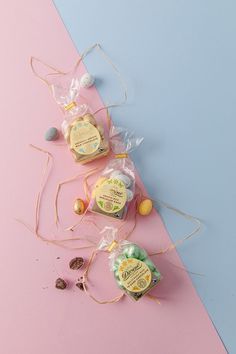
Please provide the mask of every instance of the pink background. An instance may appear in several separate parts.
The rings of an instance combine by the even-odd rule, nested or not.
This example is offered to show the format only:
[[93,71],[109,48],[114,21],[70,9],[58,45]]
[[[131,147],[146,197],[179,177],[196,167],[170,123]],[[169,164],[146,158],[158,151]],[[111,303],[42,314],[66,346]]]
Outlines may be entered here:
[[[155,261],[164,277],[160,285],[153,292],[161,301],[160,307],[146,297],[134,304],[128,297],[116,305],[98,305],[72,284],[80,274],[68,269],[68,261],[75,255],[88,256],[89,252],[81,251],[68,251],[45,244],[38,240],[21,225],[16,222],[14,218],[20,218],[33,225],[33,210],[35,195],[38,189],[45,158],[40,153],[29,148],[27,144],[32,143],[50,150],[55,157],[55,168],[44,194],[41,230],[49,235],[53,233],[53,211],[52,206],[56,183],[77,173],[82,168],[73,163],[69,152],[64,147],[46,143],[43,136],[49,126],[59,126],[62,118],[59,110],[45,86],[33,76],[29,64],[30,55],[37,56],[54,65],[68,71],[77,59],[77,53],[52,3],[48,1],[25,0],[25,2],[9,1],[1,8],[1,41],[2,45],[1,66],[1,119],[2,125],[1,144],[1,206],[2,224],[0,256],[1,260],[0,342],[3,354],[101,353],[144,353],[181,354],[188,353],[195,354],[204,353],[211,354],[226,353],[224,348],[209,318],[186,273],[171,263],[181,267],[180,260],[174,251],[171,255],[155,257]],[[149,218],[138,220],[138,226],[131,239],[143,246],[150,252],[167,245],[169,241],[167,233],[158,215],[155,211]],[[115,295],[119,292],[114,285],[114,281],[106,266],[106,260],[104,256],[98,258],[91,273],[91,290],[102,298]],[[71,211],[71,205],[74,198],[83,195],[79,181],[64,188],[60,200],[60,212],[68,224],[77,220]],[[66,278],[71,284],[70,289],[60,292],[54,288],[54,281],[59,276]],[[100,107],[102,103],[95,89],[90,94],[95,106]]]

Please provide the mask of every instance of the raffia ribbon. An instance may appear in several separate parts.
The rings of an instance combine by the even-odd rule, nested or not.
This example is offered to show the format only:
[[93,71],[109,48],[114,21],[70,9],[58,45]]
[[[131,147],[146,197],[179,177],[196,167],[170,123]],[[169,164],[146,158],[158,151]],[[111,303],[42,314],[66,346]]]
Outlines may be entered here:
[[[119,82],[123,92],[123,100],[119,102],[115,102],[111,104],[103,106],[94,111],[93,114],[96,114],[101,111],[105,109],[123,106],[127,101],[127,87],[124,79],[121,73],[109,56],[108,56],[99,43],[95,43],[84,51],[74,66],[71,72],[75,72],[85,57],[94,50],[97,50],[98,52],[111,67],[113,70]],[[47,77],[53,74],[62,75],[66,75],[70,72],[64,72],[58,69],[53,66],[46,63],[40,59],[32,56],[30,59],[30,63],[31,69],[35,76],[47,85],[51,91],[51,85]],[[44,76],[39,73],[35,66],[35,62],[41,64],[46,68],[51,70],[52,72]],[[72,103],[65,107],[69,107]]]
[[[46,154],[46,163],[43,172],[39,191],[36,198],[35,207],[35,226],[31,227],[26,223],[18,219],[17,220],[43,241],[49,243],[65,248],[70,249],[79,250],[87,248],[93,248],[95,249],[92,253],[87,266],[83,274],[82,279],[83,288],[86,294],[92,299],[99,304],[107,304],[119,302],[124,297],[125,293],[123,293],[109,300],[100,300],[90,293],[88,286],[88,277],[89,271],[98,252],[97,250],[96,250],[97,245],[91,241],[87,240],[92,245],[77,247],[71,247],[66,244],[69,242],[73,241],[86,240],[82,237],[78,237],[62,239],[61,240],[50,238],[41,234],[39,230],[40,212],[42,195],[47,183],[51,170],[53,157],[51,153],[32,144],[31,147],[45,154]],[[157,252],[148,255],[151,256],[163,254],[174,249],[179,245],[191,238],[201,230],[201,224],[200,220],[173,207],[159,200],[158,203],[196,224],[196,228],[190,233],[181,239],[177,240],[175,243],[171,243],[168,247]],[[59,184],[57,190],[55,205],[57,204],[58,194],[62,185],[70,182],[78,178],[83,177],[84,189],[87,198],[90,198],[89,192],[88,177],[98,172],[98,169],[92,169],[84,175],[83,173],[75,176]],[[128,239],[136,227],[137,223],[137,212],[135,211],[134,218],[134,222],[132,227],[126,235],[124,239]],[[145,198],[140,190],[137,186],[137,194],[135,200],[135,210],[140,200]],[[150,294],[146,294],[147,297],[159,304],[161,303],[156,297]],[[113,249],[117,244],[113,242],[110,246],[108,251]],[[124,227],[125,223],[123,223],[119,228],[120,231]],[[56,215],[56,221],[58,221],[58,212]],[[98,227],[96,222],[93,223]]]
[[114,158],[115,157],[117,159],[124,158],[128,158],[128,153],[123,153],[119,154],[115,154]]

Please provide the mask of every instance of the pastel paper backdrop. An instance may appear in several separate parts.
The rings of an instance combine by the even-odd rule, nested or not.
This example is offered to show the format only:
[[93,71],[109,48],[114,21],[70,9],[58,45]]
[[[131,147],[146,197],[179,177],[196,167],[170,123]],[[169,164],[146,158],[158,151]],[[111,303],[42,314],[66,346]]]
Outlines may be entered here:
[[[7,354],[76,353],[141,353],[145,352],[152,353],[159,351],[164,354],[203,353],[211,354],[226,353],[223,345],[217,334],[176,253],[166,256],[156,257],[155,261],[163,275],[163,280],[155,292],[161,301],[160,307],[145,297],[140,303],[134,303],[128,298],[118,304],[103,306],[94,303],[73,285],[79,274],[68,269],[68,262],[75,255],[88,256],[88,252],[68,251],[44,244],[17,222],[14,218],[20,218],[32,225],[34,220],[34,207],[35,195],[39,187],[45,158],[42,154],[29,148],[29,142],[51,151],[55,158],[55,166],[43,198],[43,208],[40,226],[43,233],[52,236],[54,216],[52,206],[56,183],[77,173],[81,168],[73,163],[70,154],[65,147],[52,145],[44,141],[43,136],[49,126],[59,126],[62,118],[60,111],[51,97],[47,88],[33,76],[29,64],[30,55],[41,57],[44,61],[66,70],[70,69],[77,59],[78,55],[52,3],[46,0],[39,2],[26,0],[24,4],[14,1],[10,1],[2,5],[1,17],[1,41],[5,50],[1,58],[2,144],[1,153],[1,246],[0,250],[1,266],[0,338],[2,351]],[[165,228],[158,214],[154,212],[149,218],[138,220],[138,226],[131,239],[151,251],[166,246],[170,241]],[[91,273],[91,289],[101,297],[112,296],[118,292],[107,268],[106,259],[101,256],[97,261]],[[60,198],[61,212],[66,220],[74,222],[75,218],[70,208],[74,198],[83,194],[81,184],[76,182],[64,188]],[[54,281],[59,276],[66,278],[70,283],[70,289],[60,292],[54,288]],[[94,103],[99,107],[102,103],[95,89],[90,92]],[[185,250],[192,246],[190,242]]]
[[[145,142],[142,147],[142,154],[138,152],[133,155],[138,170],[147,189],[153,197],[162,199],[201,218],[204,224],[200,242],[198,238],[193,239],[190,246],[186,244],[179,248],[178,252],[187,268],[195,272],[204,273],[204,278],[190,273],[193,284],[225,344],[230,353],[236,353],[235,322],[236,315],[235,296],[236,289],[235,276],[236,260],[235,256],[236,240],[235,236],[236,166],[235,162],[236,142],[235,136],[236,124],[235,84],[236,78],[235,64],[236,60],[236,23],[235,19],[236,1],[202,0],[197,1],[155,0],[142,1],[138,0],[101,1],[85,0],[54,0],[55,4],[68,31],[78,50],[87,47],[90,42],[102,41],[104,47],[116,62],[124,75],[128,86],[129,105],[113,111],[113,118],[121,124],[125,120],[126,126],[145,136]],[[86,66],[90,72],[103,79],[103,83],[97,82],[100,93],[105,100],[120,96],[120,90],[111,72],[97,55],[86,58]],[[165,210],[160,209],[172,238],[176,239],[189,230],[189,224]]]

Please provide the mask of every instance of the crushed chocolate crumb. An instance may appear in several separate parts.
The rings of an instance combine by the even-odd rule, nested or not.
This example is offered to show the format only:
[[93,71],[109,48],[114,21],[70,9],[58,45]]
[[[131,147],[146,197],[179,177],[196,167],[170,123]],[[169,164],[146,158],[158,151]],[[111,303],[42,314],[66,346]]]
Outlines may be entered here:
[[84,264],[84,259],[81,257],[76,257],[74,258],[70,261],[69,266],[71,269],[76,270],[80,269]]
[[67,284],[65,280],[61,278],[59,278],[56,280],[55,287],[58,289],[64,290],[67,286]]
[[80,290],[84,291],[84,286],[82,282],[78,282],[76,285]]

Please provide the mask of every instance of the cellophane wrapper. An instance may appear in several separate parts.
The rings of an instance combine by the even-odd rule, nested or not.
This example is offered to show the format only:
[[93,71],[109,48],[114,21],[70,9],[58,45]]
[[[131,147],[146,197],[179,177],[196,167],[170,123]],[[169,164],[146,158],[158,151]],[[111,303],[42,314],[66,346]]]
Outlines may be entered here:
[[118,240],[118,230],[113,227],[106,227],[101,231],[102,237],[98,245],[98,250],[109,252],[109,262],[110,270],[113,272],[115,280],[119,288],[123,290],[126,294],[136,301],[140,299],[144,295],[157,285],[161,279],[161,274],[155,265],[148,256],[147,252],[136,244],[125,240]]
[[82,91],[87,90],[80,87],[80,79],[75,69],[72,73],[56,75],[50,78],[51,82],[51,88],[54,99],[61,108],[64,115],[64,119],[61,126],[64,137],[71,151],[76,162],[84,164],[101,157],[106,156],[109,152],[108,131],[108,127],[104,124],[93,114],[87,99],[82,95]]
[[141,137],[136,137],[133,132],[131,132],[121,127],[112,126],[110,130],[109,139],[112,150],[115,156],[110,160],[93,187],[91,200],[89,206],[90,211],[120,220],[124,220],[131,202],[135,196],[135,188],[136,184],[135,177],[135,169],[133,161],[130,159],[129,154],[139,146],[144,139]]

